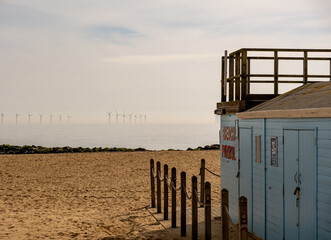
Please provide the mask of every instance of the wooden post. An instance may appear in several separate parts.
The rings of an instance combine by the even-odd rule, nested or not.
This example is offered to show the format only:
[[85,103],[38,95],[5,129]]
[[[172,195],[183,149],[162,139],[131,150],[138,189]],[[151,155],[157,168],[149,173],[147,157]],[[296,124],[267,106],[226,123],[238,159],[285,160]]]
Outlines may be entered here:
[[225,101],[226,103],[227,95],[227,65],[228,55],[227,50],[225,50],[224,57],[224,69],[223,73],[224,77],[224,89],[225,97],[224,95]]
[[172,209],[171,208],[172,213],[171,218],[171,224],[172,228],[176,228],[176,190],[173,188],[176,188],[176,168],[173,167],[171,173],[171,181],[173,185],[173,187],[171,189],[171,199],[172,197],[171,207]]
[[155,189],[154,172],[154,159],[150,159],[150,172],[151,188],[151,207],[154,208],[155,208]]
[[224,84],[226,80],[225,78],[224,80],[225,73],[224,75],[225,67],[225,60],[224,55],[221,60],[221,102],[225,102],[226,100],[226,95],[224,85],[226,84]]
[[251,59],[249,58],[247,58],[247,94],[250,94],[250,73],[251,73],[250,69],[251,63]]
[[247,52],[246,50],[242,50],[242,63],[241,69],[242,67],[241,87],[242,85],[241,92],[241,100],[245,100],[247,97],[247,80],[246,82],[247,74]]
[[197,203],[198,205],[197,198],[197,178],[196,176],[192,176],[192,240],[197,240],[198,238],[198,208]]
[[[230,55],[229,60],[229,76],[230,78],[234,76],[234,56],[232,55]],[[234,79],[231,79],[229,83],[229,101],[233,101],[234,99]]]
[[186,187],[186,174],[185,172],[181,172],[181,235],[182,237],[186,236],[186,193],[185,195]]
[[161,176],[160,163],[158,160],[157,165],[157,213],[161,213]]
[[211,238],[211,184],[208,182],[206,182],[205,185],[205,205],[204,203],[205,209],[205,238],[206,240],[210,240]]
[[247,223],[248,225],[247,219],[248,221],[247,210],[247,199],[243,196],[239,198],[239,239],[242,240],[248,240],[248,228]]
[[205,186],[205,159],[203,159],[201,160],[200,177],[200,200],[201,204],[200,207],[203,207],[204,205],[205,189],[204,190]]
[[308,52],[306,51],[304,51],[303,69],[303,76],[304,74],[303,80],[303,84],[307,84],[308,79],[307,75],[308,77]]
[[229,204],[228,190],[226,189],[222,189],[221,194],[221,209],[222,233],[222,240],[229,240],[229,216],[227,216],[226,207],[228,210]]
[[331,59],[330,62],[330,73],[329,71],[330,75],[330,82],[331,80]]
[[278,95],[278,73],[279,69],[278,65],[279,65],[278,55],[278,51],[274,51],[274,94],[277,95]]
[[[236,77],[235,82],[235,100],[240,100],[240,76],[238,77]],[[240,52],[238,52],[237,54],[236,52],[235,59],[235,72],[236,76],[240,75]]]
[[168,186],[169,188],[168,184],[168,180],[167,182],[168,176],[168,166],[166,163],[164,166],[164,220],[168,220]]

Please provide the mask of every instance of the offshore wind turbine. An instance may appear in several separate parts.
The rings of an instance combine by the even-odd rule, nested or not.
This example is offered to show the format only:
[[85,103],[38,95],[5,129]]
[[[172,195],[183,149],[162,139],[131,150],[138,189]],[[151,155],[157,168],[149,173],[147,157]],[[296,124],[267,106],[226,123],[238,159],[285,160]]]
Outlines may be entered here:
[[116,113],[116,124],[118,124],[118,117],[122,114],[118,114],[117,110]]
[[59,124],[63,123],[62,122],[62,115],[60,113],[59,118]]
[[146,123],[146,113],[144,116],[144,123]]
[[71,116],[69,115],[67,116],[68,124],[70,123],[70,120]]
[[39,114],[40,120],[40,124],[42,124],[42,120],[43,114]]
[[30,122],[31,116],[34,116],[32,115],[29,113],[28,112],[29,124],[30,126]]
[[129,114],[128,113],[129,119],[130,125],[132,121],[132,117],[133,113]]
[[110,125],[110,123],[111,115],[113,111],[109,111],[111,112],[108,112],[108,121]]
[[1,113],[1,123],[3,126],[3,118],[5,117],[4,113]]
[[123,118],[123,124],[125,124],[125,120],[126,116],[125,111],[122,116]]
[[143,116],[142,114],[141,114],[139,114],[140,120],[140,124]]
[[137,122],[137,116],[138,118],[137,112],[134,116],[135,120],[135,125]]
[[18,116],[21,114],[17,113],[16,113],[15,117],[16,115],[16,126],[18,123]]

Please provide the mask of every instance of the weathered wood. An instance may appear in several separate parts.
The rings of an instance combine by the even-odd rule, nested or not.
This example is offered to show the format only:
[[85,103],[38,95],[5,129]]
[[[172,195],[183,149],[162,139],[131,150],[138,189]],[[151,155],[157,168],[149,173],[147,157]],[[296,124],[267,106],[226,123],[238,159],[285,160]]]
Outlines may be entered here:
[[227,216],[227,214],[226,207],[228,210],[229,205],[229,201],[228,190],[226,189],[222,189],[221,194],[221,209],[222,233],[222,240],[229,240],[229,216]]
[[164,166],[164,180],[165,178],[164,183],[164,220],[168,220],[168,208],[169,210],[168,204],[169,200],[168,199],[168,187],[169,189],[168,182],[168,166],[166,163]]
[[331,59],[330,62],[330,73],[329,71],[330,75],[330,82],[331,80]]
[[[275,58],[273,57],[256,56],[251,56],[247,58],[250,60],[272,60]],[[304,58],[302,57],[278,57],[278,60],[304,60]],[[327,57],[308,57],[307,60],[315,60],[320,61],[327,60],[331,60],[331,58]]]
[[211,238],[211,186],[210,182],[206,182],[205,185],[205,205],[204,203],[205,211],[205,238],[206,240],[210,240]]
[[171,218],[171,224],[172,228],[176,228],[176,190],[173,188],[176,188],[176,168],[173,167],[171,173],[171,183],[172,181],[171,196],[172,200],[171,205],[171,209],[172,213]]
[[224,83],[223,81],[224,86],[225,102],[227,98],[227,63],[228,61],[227,50],[225,50],[224,61],[224,69],[223,73],[224,77],[223,77],[224,79]]
[[229,59],[229,79],[228,78],[229,83],[229,101],[233,101],[234,99],[234,79],[229,80],[231,78],[234,76],[234,56],[230,56]]
[[[278,74],[278,77],[282,77],[297,78],[302,78],[305,76],[301,74]],[[270,77],[270,78],[274,77],[274,74],[250,74],[250,77]],[[308,78],[329,78],[330,76],[331,75],[326,75],[318,74],[320,75],[314,74],[316,75],[307,75]]]
[[186,236],[186,193],[185,195],[186,187],[186,174],[185,172],[181,172],[181,237]]
[[240,52],[236,54],[235,61],[235,72],[236,76],[235,81],[235,100],[240,100],[240,75],[241,71],[240,66]]
[[278,52],[276,51],[274,51],[274,94],[277,95],[278,93]]
[[155,208],[155,188],[154,171],[154,159],[150,159],[150,172],[151,188],[151,207],[154,208]]
[[226,95],[224,87],[226,79],[224,78],[225,74],[224,75],[225,67],[225,59],[226,58],[222,57],[221,62],[221,101],[224,102],[226,101]]
[[201,201],[200,207],[203,207],[204,205],[205,188],[205,159],[201,159],[200,177],[200,203]]
[[250,75],[251,71],[250,70],[251,66],[251,62],[249,58],[247,58],[247,80],[246,78],[247,84],[247,95],[250,94],[250,82],[251,84]]
[[248,225],[247,206],[247,199],[243,196],[242,195],[239,199],[239,240],[248,240]]
[[306,51],[304,51],[304,55],[303,66],[303,84],[307,84],[308,74],[308,59],[307,61],[308,56],[308,52]]
[[161,174],[160,163],[158,160],[157,165],[157,174],[156,172],[157,180],[157,213],[161,213]]
[[196,176],[192,176],[192,240],[197,240],[198,238],[198,212],[197,189],[197,178]]
[[247,51],[243,50],[242,53],[241,71],[241,100],[245,100],[247,95],[247,80],[246,82],[247,76]]

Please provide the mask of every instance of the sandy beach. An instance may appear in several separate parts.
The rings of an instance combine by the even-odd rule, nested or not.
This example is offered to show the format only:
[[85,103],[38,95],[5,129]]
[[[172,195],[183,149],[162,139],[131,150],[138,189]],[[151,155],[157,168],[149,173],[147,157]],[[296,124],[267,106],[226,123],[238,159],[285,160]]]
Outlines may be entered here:
[[[219,174],[220,166],[219,151],[148,151],[150,152],[118,153],[93,153],[17,155],[0,155],[0,239],[175,239],[180,237],[176,232],[166,231],[151,215],[145,208],[150,205],[150,187],[149,160],[152,158],[177,169],[178,179],[181,171],[186,171],[188,182],[192,175],[198,176],[201,158],[205,159],[207,168]],[[220,179],[207,173],[206,180],[211,182],[212,188],[212,205],[219,206],[220,199]]]

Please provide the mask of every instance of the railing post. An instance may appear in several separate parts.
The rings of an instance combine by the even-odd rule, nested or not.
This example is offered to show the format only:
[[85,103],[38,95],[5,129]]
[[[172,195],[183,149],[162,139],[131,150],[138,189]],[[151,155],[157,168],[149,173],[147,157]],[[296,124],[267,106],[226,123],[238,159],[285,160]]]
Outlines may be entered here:
[[229,216],[227,216],[226,207],[228,210],[229,201],[228,194],[228,190],[226,189],[222,189],[221,194],[221,209],[222,233],[222,240],[229,240]]
[[210,240],[211,238],[211,184],[208,182],[206,182],[205,185],[205,205],[204,203],[205,209],[205,238],[206,240]]
[[224,72],[225,70],[225,57],[223,56],[221,60],[221,102],[225,102],[226,100],[226,96],[225,87],[224,89],[225,84],[224,84],[226,80],[224,77],[225,76]]
[[203,207],[204,206],[205,184],[205,159],[203,159],[201,160],[200,177],[200,200],[201,204],[200,207]]
[[196,176],[192,176],[192,240],[197,240],[198,238],[198,210],[197,203],[198,205],[197,198],[197,178]]
[[330,67],[329,71],[330,77],[330,82],[331,80],[331,59],[330,62]]
[[278,51],[274,51],[274,94],[277,95],[278,95],[278,73],[279,69],[278,65],[279,65],[278,55]]
[[245,100],[247,97],[247,85],[246,87],[247,81],[246,82],[247,74],[247,52],[246,50],[242,50],[242,63],[241,69],[242,67],[241,80],[241,87],[242,85],[241,92],[241,100]]
[[176,228],[176,190],[173,188],[176,188],[176,168],[173,167],[171,173],[171,183],[172,181],[171,194],[172,201],[171,204],[171,209],[172,213],[171,218],[171,224],[172,228]]
[[247,199],[243,196],[239,198],[239,239],[242,240],[248,240],[248,225],[247,219],[248,221],[247,210]]
[[181,172],[181,237],[186,236],[186,193],[185,195],[186,187],[186,174],[185,172]]
[[[235,56],[231,55],[229,57],[229,78],[232,78],[234,75],[234,57]],[[229,101],[233,101],[234,99],[234,79],[231,79],[229,83]]]
[[154,208],[155,208],[155,189],[154,172],[154,159],[150,159],[150,172],[151,188],[151,207]]
[[168,179],[167,181],[168,177],[168,166],[166,163],[164,166],[164,220],[168,220]]
[[250,72],[251,63],[251,59],[249,58],[247,58],[247,80],[246,78],[247,82],[247,94],[250,94],[250,76],[251,70]]
[[157,165],[157,213],[161,213],[161,176],[160,163],[158,160]]
[[227,69],[228,55],[227,50],[225,50],[224,59],[224,69],[223,73],[224,77],[224,93],[225,95],[224,98],[226,102],[227,96]]
[[235,100],[240,100],[240,76],[237,75],[240,75],[240,70],[241,72],[240,65],[240,52],[237,52],[235,56],[235,73],[237,77],[235,79]]
[[303,80],[303,84],[307,84],[308,78],[308,52],[306,51],[304,51],[303,69],[303,76],[304,74]]

